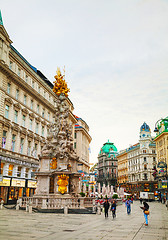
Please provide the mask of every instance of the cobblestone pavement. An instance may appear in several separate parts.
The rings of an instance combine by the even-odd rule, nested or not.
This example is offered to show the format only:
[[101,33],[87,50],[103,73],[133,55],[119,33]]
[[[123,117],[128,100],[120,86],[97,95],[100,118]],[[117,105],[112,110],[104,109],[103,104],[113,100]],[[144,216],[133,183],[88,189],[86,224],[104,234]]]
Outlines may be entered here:
[[132,205],[132,211],[130,215],[127,215],[125,206],[123,205],[117,207],[117,218],[113,220],[111,216],[111,212],[109,212],[109,218],[105,220],[104,214],[100,215],[82,214],[75,214],[63,215],[65,214],[31,213],[31,214],[21,210],[17,211],[4,209],[0,211],[0,240],[28,240],[32,239],[53,240],[76,240],[74,239],[89,240],[101,239],[108,240],[141,240],[139,239],[148,240],[164,240],[168,239],[168,211],[165,205],[155,202],[149,203],[150,207],[149,226],[144,226],[144,217],[142,211],[139,207],[140,206],[139,202],[134,202]]

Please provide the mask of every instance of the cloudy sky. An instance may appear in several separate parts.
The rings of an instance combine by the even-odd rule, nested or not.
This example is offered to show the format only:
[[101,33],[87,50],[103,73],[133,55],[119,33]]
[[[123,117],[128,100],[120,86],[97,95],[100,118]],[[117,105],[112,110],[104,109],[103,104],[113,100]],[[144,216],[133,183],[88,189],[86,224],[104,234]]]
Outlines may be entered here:
[[168,0],[162,0],[44,0],[8,0],[2,1],[0,5],[4,25],[15,47],[33,66],[42,71],[45,76],[52,82],[58,66],[63,69],[64,65],[66,69],[66,80],[71,90],[69,96],[75,107],[74,113],[86,121],[90,128],[90,134],[92,138],[90,160],[90,162],[97,162],[97,156],[102,145],[109,139],[120,150],[138,142],[139,138],[139,130],[144,121],[150,126],[153,134],[156,121],[162,117],[168,116],[168,86]]

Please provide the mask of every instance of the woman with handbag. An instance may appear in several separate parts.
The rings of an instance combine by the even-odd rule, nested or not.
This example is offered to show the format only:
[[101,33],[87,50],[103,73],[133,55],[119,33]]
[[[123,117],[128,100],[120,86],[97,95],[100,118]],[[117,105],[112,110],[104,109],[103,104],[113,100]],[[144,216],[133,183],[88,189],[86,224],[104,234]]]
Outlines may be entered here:
[[148,226],[148,222],[149,208],[149,204],[148,206],[147,202],[144,201],[143,203],[144,207],[139,207],[142,209],[143,209],[145,220],[146,224],[145,222],[145,226]]

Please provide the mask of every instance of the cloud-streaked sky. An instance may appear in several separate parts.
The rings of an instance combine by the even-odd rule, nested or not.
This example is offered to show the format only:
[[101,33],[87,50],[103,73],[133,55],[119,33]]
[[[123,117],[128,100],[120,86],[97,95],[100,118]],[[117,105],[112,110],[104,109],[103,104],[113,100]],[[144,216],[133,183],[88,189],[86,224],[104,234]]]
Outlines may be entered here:
[[90,162],[97,162],[97,157],[100,149],[105,142],[109,140],[114,143],[119,150],[126,148],[138,142],[140,128],[144,121],[151,127],[152,133],[155,126],[155,122],[162,117],[168,116],[168,0],[47,0],[31,0],[27,1],[17,0],[1,0],[0,6],[4,25],[15,47],[33,66],[42,71],[45,76],[53,83],[57,66],[66,68],[66,80],[71,91],[69,96],[75,107],[74,114],[84,119],[90,127],[90,134],[92,138],[90,160]]

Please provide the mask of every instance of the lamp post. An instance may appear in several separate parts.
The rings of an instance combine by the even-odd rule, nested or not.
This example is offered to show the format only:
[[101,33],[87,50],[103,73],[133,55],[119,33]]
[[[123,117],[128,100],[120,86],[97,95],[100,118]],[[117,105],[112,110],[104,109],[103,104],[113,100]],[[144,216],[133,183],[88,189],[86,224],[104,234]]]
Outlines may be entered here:
[[155,127],[154,132],[157,132],[155,133],[159,132],[157,125],[157,123],[160,121],[164,121],[164,120],[168,121],[168,119],[162,118],[158,120],[157,121],[155,124]]

